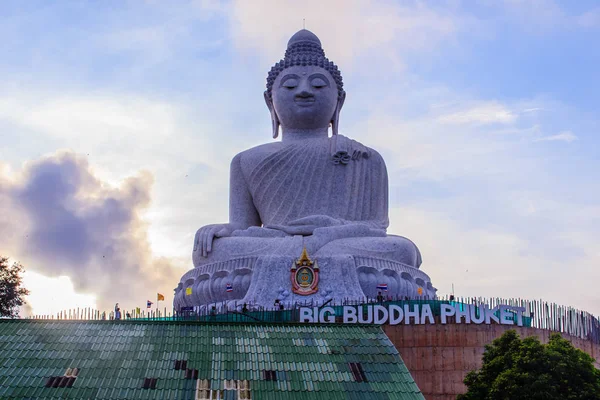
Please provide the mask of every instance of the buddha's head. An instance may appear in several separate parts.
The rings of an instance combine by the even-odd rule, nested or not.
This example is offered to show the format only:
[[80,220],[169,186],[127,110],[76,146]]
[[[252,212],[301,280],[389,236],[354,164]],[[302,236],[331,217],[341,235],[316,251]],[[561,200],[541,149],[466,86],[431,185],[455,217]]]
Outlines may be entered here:
[[265,100],[271,114],[274,139],[278,136],[280,124],[283,128],[308,130],[332,127],[332,134],[337,134],[339,123],[339,114],[345,99],[342,78],[337,66],[326,58],[318,37],[308,30],[303,29],[293,35],[288,44],[284,59],[274,65],[268,75],[267,80],[267,89],[264,94]]

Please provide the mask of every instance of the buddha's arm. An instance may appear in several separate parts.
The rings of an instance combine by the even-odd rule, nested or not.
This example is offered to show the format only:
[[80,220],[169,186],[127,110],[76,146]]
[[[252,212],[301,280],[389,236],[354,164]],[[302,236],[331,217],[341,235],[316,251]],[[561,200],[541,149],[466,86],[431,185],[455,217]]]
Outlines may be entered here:
[[261,226],[261,221],[258,212],[255,207],[244,177],[240,162],[241,154],[237,154],[231,162],[230,173],[230,202],[229,206],[230,214],[230,219],[229,223],[215,224],[207,225],[199,229],[195,235],[194,244],[194,251],[200,251],[202,256],[205,258],[212,249],[212,243],[214,238],[230,236],[233,231],[246,229],[252,226]]
[[363,226],[367,228],[378,230],[385,232],[388,223],[378,220],[362,220],[354,221],[335,218],[324,215],[313,215],[293,220],[285,225],[272,225],[266,226],[267,228],[276,229],[291,235],[312,235],[317,228],[332,227],[347,227],[351,225],[358,226]]
[[241,154],[237,154],[232,160],[230,170],[230,187],[229,210],[229,223],[237,229],[246,229],[252,226],[261,226],[262,224],[259,214],[255,206],[242,169],[241,162]]

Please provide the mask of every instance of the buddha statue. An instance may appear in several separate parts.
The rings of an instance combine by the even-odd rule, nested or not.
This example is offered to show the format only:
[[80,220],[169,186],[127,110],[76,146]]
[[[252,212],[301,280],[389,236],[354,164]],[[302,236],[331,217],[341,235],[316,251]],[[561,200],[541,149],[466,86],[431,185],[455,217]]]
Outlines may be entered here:
[[[207,307],[215,303],[272,307],[274,300],[284,303],[320,303],[333,299],[374,298],[382,288],[388,287],[384,295],[434,298],[436,291],[427,275],[420,270],[421,255],[414,243],[404,237],[387,234],[388,221],[388,181],[385,162],[378,152],[338,133],[340,113],[346,97],[340,72],[335,64],[327,59],[317,36],[304,29],[291,36],[284,59],[274,65],[268,75],[264,98],[271,116],[273,139],[281,135],[281,140],[261,145],[239,153],[231,161],[230,172],[229,222],[204,226],[195,235],[192,255],[194,268],[183,276],[175,292],[175,308],[194,306]],[[292,290],[290,267],[303,254],[318,262],[320,274],[318,288],[309,295],[298,294]]]

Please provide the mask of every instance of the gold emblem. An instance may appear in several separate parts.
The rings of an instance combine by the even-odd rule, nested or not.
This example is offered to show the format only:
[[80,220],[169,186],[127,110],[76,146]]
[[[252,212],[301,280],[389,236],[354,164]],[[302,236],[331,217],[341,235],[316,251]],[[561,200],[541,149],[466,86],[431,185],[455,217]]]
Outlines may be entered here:
[[310,259],[307,252],[306,248],[304,248],[299,259],[292,263],[291,272],[292,289],[294,293],[302,295],[308,295],[316,293],[318,291],[319,269],[317,262]]

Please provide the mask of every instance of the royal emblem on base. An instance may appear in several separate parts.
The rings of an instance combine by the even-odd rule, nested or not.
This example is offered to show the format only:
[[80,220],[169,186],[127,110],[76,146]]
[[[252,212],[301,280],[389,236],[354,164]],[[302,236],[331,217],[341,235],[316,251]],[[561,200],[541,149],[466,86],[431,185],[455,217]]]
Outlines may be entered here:
[[319,274],[319,268],[317,262],[310,259],[306,250],[306,248],[304,248],[299,259],[292,263],[291,271],[292,291],[297,294],[302,295],[308,295],[316,293],[318,290]]

